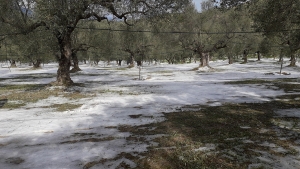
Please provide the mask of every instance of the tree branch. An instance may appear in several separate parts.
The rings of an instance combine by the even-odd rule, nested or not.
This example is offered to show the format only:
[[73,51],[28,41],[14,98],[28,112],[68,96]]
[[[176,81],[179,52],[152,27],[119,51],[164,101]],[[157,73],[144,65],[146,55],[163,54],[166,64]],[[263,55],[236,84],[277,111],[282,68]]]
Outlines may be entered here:
[[71,50],[73,51],[71,52],[75,52],[75,53],[79,51],[86,51],[90,48],[94,47],[94,48],[96,47],[88,45],[86,44],[81,44],[79,45]]

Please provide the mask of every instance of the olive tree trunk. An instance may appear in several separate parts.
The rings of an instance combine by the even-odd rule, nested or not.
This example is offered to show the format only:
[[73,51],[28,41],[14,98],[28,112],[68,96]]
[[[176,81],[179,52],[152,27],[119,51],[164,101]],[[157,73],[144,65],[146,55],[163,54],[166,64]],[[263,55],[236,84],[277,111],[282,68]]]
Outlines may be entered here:
[[296,56],[294,52],[291,53],[290,65],[288,66],[296,66]]
[[37,59],[36,62],[33,62],[33,68],[35,68],[36,69],[41,67],[42,60],[41,59]]
[[82,70],[80,69],[79,64],[79,60],[78,60],[76,52],[72,52],[72,56],[71,54],[73,62],[73,67],[70,71],[70,73],[74,73]]
[[[74,84],[70,77],[71,55],[72,57],[71,38],[71,33],[66,33],[59,37],[58,36],[58,40],[60,47],[61,57],[58,59],[59,65],[57,72],[57,79],[55,83],[55,84],[60,85],[64,85],[66,86]],[[60,38],[61,37],[63,38]]]
[[261,60],[261,56],[260,51],[257,51],[258,62],[259,61]]
[[233,64],[233,58],[231,54],[229,55],[228,56],[228,62],[229,64]]
[[203,67],[208,66],[209,68],[209,53],[202,53],[201,51],[200,56],[200,63],[199,67]]
[[10,67],[12,68],[16,68],[17,67],[16,62],[15,60],[9,60],[11,65]]
[[243,61],[244,59],[243,63],[247,63],[248,61],[248,52],[245,50],[244,49],[243,56]]

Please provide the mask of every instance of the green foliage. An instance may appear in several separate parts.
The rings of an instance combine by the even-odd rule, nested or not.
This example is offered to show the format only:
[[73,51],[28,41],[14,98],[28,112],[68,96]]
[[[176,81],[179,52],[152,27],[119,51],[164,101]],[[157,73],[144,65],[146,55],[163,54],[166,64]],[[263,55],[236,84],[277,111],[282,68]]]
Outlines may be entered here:
[[[148,61],[162,61],[166,60],[170,63],[177,63],[190,62],[195,56],[199,57],[200,52],[209,52],[211,56],[222,59],[231,57],[236,58],[243,55],[244,50],[253,57],[258,50],[264,56],[278,56],[282,54],[286,56],[293,55],[300,49],[299,12],[300,2],[292,0],[283,1],[267,0],[257,0],[245,3],[241,0],[223,0],[220,7],[227,10],[220,10],[213,7],[218,3],[214,1],[203,1],[203,10],[199,14],[189,0],[181,1],[176,0],[168,1],[164,0],[165,7],[173,5],[172,10],[161,6],[154,10],[146,12],[147,16],[136,14],[128,14],[126,22],[134,24],[130,26],[117,19],[98,22],[97,18],[81,19],[77,16],[86,17],[83,13],[92,11],[98,15],[108,16],[109,11],[103,10],[98,2],[92,2],[98,4],[82,12],[89,1],[77,0],[71,3],[67,1],[46,1],[36,0],[36,5],[17,4],[13,1],[0,1],[1,5],[0,50],[0,57],[2,61],[9,59],[20,60],[24,62],[33,62],[39,59],[46,61],[54,60],[55,54],[60,51],[57,39],[70,29],[77,28],[72,32],[71,41],[73,49],[84,45],[86,50],[78,50],[77,57],[81,60],[90,60],[96,63],[103,61],[126,60],[130,59]],[[116,8],[121,10],[134,9],[141,5],[134,2],[130,4],[121,1],[114,4]],[[20,15],[16,10],[12,10],[11,6],[18,6],[24,8],[24,14]],[[34,27],[33,23],[48,26],[39,28]],[[262,31],[262,33],[252,33],[256,30]],[[13,34],[17,32],[22,34]]]

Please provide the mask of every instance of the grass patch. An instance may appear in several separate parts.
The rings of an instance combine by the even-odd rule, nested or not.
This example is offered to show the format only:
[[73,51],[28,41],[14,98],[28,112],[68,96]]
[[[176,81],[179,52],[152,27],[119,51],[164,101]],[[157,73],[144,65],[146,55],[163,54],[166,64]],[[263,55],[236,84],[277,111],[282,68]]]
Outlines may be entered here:
[[191,71],[198,71],[199,69],[199,67],[196,67],[190,70]]
[[62,104],[54,104],[48,107],[53,108],[57,109],[55,110],[61,112],[75,109],[80,107],[84,104],[73,104],[66,103]]
[[128,70],[128,67],[122,67],[120,68],[115,69],[121,71]]
[[0,108],[6,109],[10,109],[11,110],[19,108],[26,105],[25,103],[17,103],[13,102],[9,102],[5,104]]
[[292,78],[286,78],[284,79],[269,80],[265,79],[252,79],[237,81],[225,82],[225,84],[236,85],[264,85],[268,88],[270,88],[274,89],[275,86],[277,89],[278,90],[283,90],[287,93],[298,92],[300,92],[300,84],[298,81],[298,79]]
[[139,95],[140,93],[136,91],[132,91],[120,90],[115,90],[105,89],[101,89],[103,90],[98,90],[97,93],[102,94],[108,93],[122,95]]
[[281,89],[282,89],[287,93],[296,92],[300,92],[300,83],[296,84],[298,83],[275,83],[274,85]]
[[62,142],[59,144],[70,144],[79,143],[84,142],[82,143],[91,142],[97,142],[110,141],[116,139],[113,137],[106,137],[104,138],[89,138],[83,139],[71,140]]
[[42,84],[29,84],[13,85],[4,85],[0,84],[0,94],[3,94],[9,92],[7,91],[16,90],[29,91],[33,91],[42,89],[48,85]]
[[271,81],[262,79],[249,79],[247,80],[235,81],[225,82],[225,84],[237,85],[241,85],[254,84],[262,84],[271,83]]
[[[34,103],[40,100],[46,99],[52,96],[57,97],[63,97],[67,98],[71,100],[78,100],[84,98],[91,97],[92,95],[85,94],[77,91],[73,92],[66,92],[66,89],[54,88],[55,89],[46,88],[49,86],[45,85],[31,85],[26,84],[22,85],[4,85],[0,89],[0,100],[5,100],[7,101],[2,103],[0,108],[9,109],[16,109],[26,105],[26,104],[30,103]],[[52,105],[52,107],[55,107],[58,111],[62,111],[71,110],[79,107],[83,105],[81,104],[71,104],[66,103],[62,104]]]
[[163,70],[165,71],[157,71],[152,73],[163,74],[173,74],[175,72],[173,71]]
[[[299,153],[292,146],[296,144],[295,142],[298,138],[299,132],[285,128],[281,128],[273,123],[279,119],[274,117],[274,110],[281,109],[300,108],[300,103],[290,104],[278,101],[268,103],[238,104],[228,104],[216,107],[207,107],[201,106],[202,109],[198,111],[189,111],[165,114],[166,121],[160,123],[141,126],[137,127],[125,126],[121,126],[117,129],[124,132],[130,132],[134,135],[142,136],[162,134],[166,135],[155,139],[159,146],[152,146],[147,153],[144,154],[145,158],[141,159],[136,159],[138,166],[137,168],[153,169],[178,168],[232,168],[236,169],[247,168],[251,164],[260,163],[258,157],[263,156],[260,152],[264,152],[278,157],[282,157]],[[290,118],[283,119],[289,121],[292,125],[299,126],[299,121]],[[264,164],[265,167],[270,168],[269,164]],[[276,151],[283,148],[286,151]],[[268,146],[268,144],[275,145],[275,147]]]

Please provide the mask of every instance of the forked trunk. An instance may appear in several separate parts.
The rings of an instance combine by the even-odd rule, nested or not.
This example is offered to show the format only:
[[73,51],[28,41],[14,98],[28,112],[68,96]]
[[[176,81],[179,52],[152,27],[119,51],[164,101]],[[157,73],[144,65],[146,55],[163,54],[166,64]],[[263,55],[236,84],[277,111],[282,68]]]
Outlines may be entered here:
[[63,85],[65,86],[74,84],[70,77],[71,56],[72,54],[71,42],[71,38],[70,34],[66,33],[61,40],[59,37],[59,42],[60,46],[61,56],[58,61],[59,61],[59,67],[57,71],[57,79],[55,83],[58,85]]
[[16,68],[17,66],[16,65],[16,61],[14,60],[12,60],[10,61],[11,65],[10,67],[12,68]]

